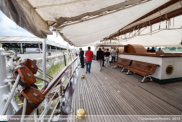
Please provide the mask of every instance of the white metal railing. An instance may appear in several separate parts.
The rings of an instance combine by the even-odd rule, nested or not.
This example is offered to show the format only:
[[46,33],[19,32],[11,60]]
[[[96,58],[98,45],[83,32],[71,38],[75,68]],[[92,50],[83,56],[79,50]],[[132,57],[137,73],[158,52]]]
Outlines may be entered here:
[[[71,78],[77,67],[78,63],[78,57],[74,62],[69,64],[66,68],[66,69],[62,75],[61,80],[61,84],[58,85],[57,88],[53,87],[50,92],[47,93],[46,97],[47,97],[49,93],[54,92],[55,92],[53,96],[50,98],[49,99],[47,106],[45,107],[42,113],[39,117],[40,118],[36,117],[35,117],[38,122],[43,120],[44,118],[44,117],[50,108],[50,104],[56,94],[55,89],[57,89],[59,96],[57,99],[58,102],[56,104],[53,108],[50,109],[54,109],[53,110],[50,115],[48,121],[49,122],[50,122],[52,117],[53,117],[53,115],[56,110],[56,107],[57,109],[59,103],[60,103],[60,107],[62,107],[62,102],[63,98],[62,95],[63,93],[64,95],[63,90],[63,89],[70,86],[70,82]],[[59,89],[62,85],[62,93],[61,95],[59,91],[61,90]],[[38,107],[31,113],[34,114],[35,114],[36,110],[40,107]],[[44,106],[42,105],[44,102],[43,100],[42,103],[38,106]],[[63,84],[64,84],[66,83],[66,84],[64,87]],[[57,84],[58,83],[54,84],[57,85]]]
[[[72,59],[73,57],[75,59],[70,63],[67,62],[68,65],[62,70],[64,70],[60,77],[51,89],[45,96],[45,98],[48,98],[49,93],[55,92],[54,93],[54,94],[50,99],[49,97],[48,103],[45,107],[45,100],[47,99],[44,99],[38,107],[34,109],[34,110],[30,113],[34,115],[35,122],[40,121],[42,121],[44,116],[45,116],[50,109],[54,109],[53,110],[50,115],[49,122],[50,122],[52,117],[53,117],[55,111],[60,111],[55,109],[57,108],[59,103],[60,103],[60,107],[62,107],[63,96],[64,92],[63,93],[64,89],[65,88],[70,86],[70,81],[78,65],[78,57],[74,56],[76,55],[72,53],[70,53],[66,56],[68,56]],[[20,77],[18,74],[10,94],[5,105],[1,114],[1,115],[5,115],[9,105],[11,104],[10,102],[14,96],[16,94],[14,94],[18,85],[18,84]],[[22,103],[18,104],[21,105],[23,104],[23,109],[22,113],[21,122],[25,121],[24,120],[25,115],[27,106],[27,101],[28,100],[24,99],[24,103]],[[53,99],[58,92],[59,97],[57,99],[58,102],[56,104],[53,108],[50,107],[50,105]],[[44,109],[42,113],[39,117],[39,119],[36,115],[36,111],[39,107],[40,106],[44,106]],[[43,81],[42,83],[36,84],[37,85],[43,85]],[[62,86],[62,91],[60,94],[60,89]],[[61,82],[58,86],[58,84],[61,80]],[[10,54],[12,55],[12,51]]]

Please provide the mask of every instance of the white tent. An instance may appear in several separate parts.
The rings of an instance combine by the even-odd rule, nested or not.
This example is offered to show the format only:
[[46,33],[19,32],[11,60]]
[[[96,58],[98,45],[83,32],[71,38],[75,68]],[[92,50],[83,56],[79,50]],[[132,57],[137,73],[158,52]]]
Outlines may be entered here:
[[[0,0],[0,8],[6,15],[17,23],[17,24],[26,29],[35,35],[41,38],[46,38],[47,34],[51,34],[51,31],[49,30],[49,26],[53,26],[55,31],[59,32],[62,37],[71,44],[78,46],[94,45],[101,40],[115,32],[116,33],[123,28],[130,28],[130,26],[137,26],[134,24],[138,24],[142,23],[138,21],[134,23],[133,22],[161,6],[167,6],[160,10],[160,13],[155,11],[155,15],[145,16],[143,21],[151,21],[149,20],[167,13],[181,8],[180,4],[182,0],[118,0],[64,0]],[[136,37],[128,41],[127,43],[139,43],[143,44],[144,42],[151,46],[155,45],[162,45],[166,42],[166,38],[160,39],[163,37],[152,35],[154,36],[142,37]],[[167,41],[167,45],[179,44],[179,38],[181,38],[181,34],[177,34],[178,38],[175,39],[175,43],[168,43]],[[161,41],[161,42],[157,44],[154,40]],[[174,31],[174,35],[177,33]],[[174,38],[172,36],[168,38]],[[127,42],[123,42],[124,45]],[[169,42],[172,41],[168,39]],[[133,23],[133,25],[130,24]]]

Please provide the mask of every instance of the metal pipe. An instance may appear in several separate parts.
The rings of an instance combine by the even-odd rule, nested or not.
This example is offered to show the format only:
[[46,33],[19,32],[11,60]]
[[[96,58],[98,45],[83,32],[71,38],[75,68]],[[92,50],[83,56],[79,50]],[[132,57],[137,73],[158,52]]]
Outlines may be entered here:
[[24,98],[23,110],[22,113],[21,122],[24,122],[24,120],[26,112],[26,108],[27,102],[26,98]]
[[[46,79],[46,39],[43,39],[43,60],[42,58],[43,62],[42,66],[43,68],[43,79],[47,80]],[[46,85],[45,81],[44,83],[44,87]]]
[[125,68],[123,67],[121,71],[122,72],[123,72]]
[[12,79],[4,79],[3,83],[4,81],[4,83],[13,82],[14,81],[13,77]]
[[128,72],[126,74],[128,75],[130,71],[128,69]]
[[[46,39],[43,39],[43,45],[42,43],[43,51],[43,60],[42,58],[43,62],[42,66],[43,68],[42,67],[43,70],[43,74],[42,72],[43,76],[43,79],[46,80],[46,46],[47,48],[46,43]],[[46,97],[45,99],[45,107],[46,107],[48,102]],[[43,85],[44,88],[46,86],[46,82],[44,80]]]
[[56,94],[56,91],[49,101],[47,105],[44,109],[41,115],[40,116],[39,120],[43,118],[43,117],[49,109],[49,106],[52,101],[53,97],[54,98]]
[[144,76],[141,82],[145,82],[144,81],[146,77],[147,76]]
[[2,52],[1,55],[4,56],[9,56],[14,54],[12,53],[7,53],[9,52],[6,53]]
[[13,96],[19,81],[20,77],[20,75],[18,74],[12,89],[8,99],[5,105],[1,115],[5,115],[8,108],[10,102]]
[[13,107],[16,112],[20,109],[14,97],[11,101],[11,103]]
[[[57,102],[52,112],[48,121],[49,122],[50,122],[53,115],[59,103],[60,102]],[[58,98],[57,101],[60,101],[58,99],[60,98]]]
[[37,122],[37,110],[34,114],[34,122]]

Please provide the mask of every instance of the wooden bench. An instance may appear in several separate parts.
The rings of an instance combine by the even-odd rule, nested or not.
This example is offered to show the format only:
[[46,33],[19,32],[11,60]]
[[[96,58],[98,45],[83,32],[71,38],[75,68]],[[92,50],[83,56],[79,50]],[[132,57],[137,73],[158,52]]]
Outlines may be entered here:
[[120,58],[117,59],[119,60],[115,63],[112,64],[116,65],[113,67],[115,68],[115,66],[124,67],[123,68],[121,71],[124,71],[125,67],[129,66],[130,65],[132,60]]
[[143,62],[133,60],[131,65],[129,67],[125,67],[126,70],[127,68],[128,72],[125,74],[129,74],[130,70],[131,71],[142,76],[144,76],[144,77],[141,82],[144,82],[145,78],[149,77],[152,82],[151,74],[152,75],[154,73],[157,67],[158,66],[160,65],[154,64]]

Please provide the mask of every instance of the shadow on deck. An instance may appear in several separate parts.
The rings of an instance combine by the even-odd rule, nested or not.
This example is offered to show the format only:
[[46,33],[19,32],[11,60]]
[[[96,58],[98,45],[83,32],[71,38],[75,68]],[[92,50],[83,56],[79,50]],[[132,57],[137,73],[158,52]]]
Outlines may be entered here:
[[[78,73],[78,78],[76,83],[73,79],[71,84],[74,85],[74,91],[72,96],[72,100],[68,102],[71,104],[72,112],[70,115],[75,115],[77,110],[81,108],[85,109],[87,115],[182,115],[182,82],[177,82],[166,84],[159,84],[155,82],[150,82],[142,83],[139,81],[143,78],[140,76],[135,74],[131,75],[125,75],[126,72],[120,72],[121,68],[117,68],[113,69],[113,65],[109,67],[103,67],[101,71],[97,68],[99,67],[97,61],[93,61],[92,64],[91,73],[85,74],[85,68],[83,69],[79,68]],[[85,75],[85,79],[81,79],[81,75]]]

